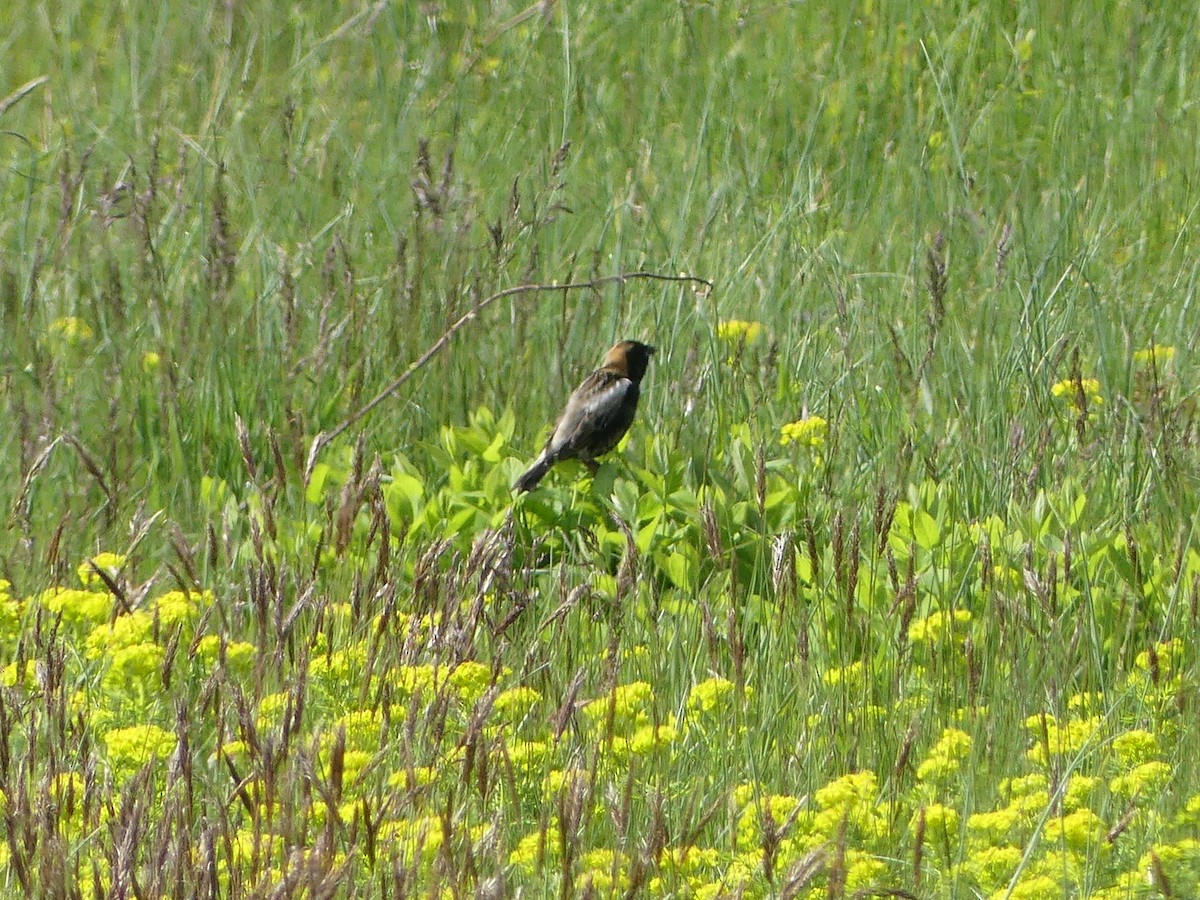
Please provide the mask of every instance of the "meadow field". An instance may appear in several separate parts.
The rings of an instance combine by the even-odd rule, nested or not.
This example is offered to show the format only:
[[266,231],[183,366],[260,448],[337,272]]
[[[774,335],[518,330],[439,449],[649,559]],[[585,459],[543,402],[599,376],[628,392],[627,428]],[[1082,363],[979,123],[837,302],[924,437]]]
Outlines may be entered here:
[[[1193,898],[1200,895],[1200,586],[1197,278],[1200,264],[1200,8],[1107,0],[1072,3],[487,0],[302,3],[35,0],[0,10],[0,897],[725,898]],[[621,337],[657,344],[635,426],[595,474],[571,461],[519,498],[510,485],[539,450],[567,394]]]

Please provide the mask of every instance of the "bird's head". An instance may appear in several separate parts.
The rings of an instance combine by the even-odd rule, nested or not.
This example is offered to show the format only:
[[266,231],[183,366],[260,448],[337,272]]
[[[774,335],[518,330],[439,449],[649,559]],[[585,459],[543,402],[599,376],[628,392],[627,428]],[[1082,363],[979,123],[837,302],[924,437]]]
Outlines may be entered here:
[[602,367],[619,371],[634,382],[640,382],[644,376],[651,356],[655,353],[656,348],[650,345],[636,341],[626,340],[614,345],[607,353]]

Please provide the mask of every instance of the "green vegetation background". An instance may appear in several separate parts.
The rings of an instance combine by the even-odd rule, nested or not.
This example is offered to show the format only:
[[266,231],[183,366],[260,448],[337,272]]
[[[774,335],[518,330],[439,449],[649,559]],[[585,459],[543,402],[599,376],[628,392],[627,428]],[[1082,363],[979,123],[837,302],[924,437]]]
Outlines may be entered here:
[[[897,755],[927,751],[964,706],[992,708],[971,730],[983,774],[957,793],[964,838],[939,885],[989,884],[969,867],[966,816],[998,802],[1000,778],[1028,774],[1026,716],[1066,713],[1066,696],[1128,687],[1139,656],[1175,638],[1191,649],[1173,701],[1185,725],[1163,726],[1160,698],[1102,702],[1106,723],[1155,733],[1174,780],[1123,856],[1093,853],[1063,896],[1086,896],[1140,866],[1147,846],[1195,833],[1172,818],[1200,788],[1195,763],[1169,749],[1195,740],[1195,378],[1198,11],[1135,3],[372,3],[78,3],[67,0],[0,11],[0,446],[0,569],[16,609],[1,661],[8,666],[72,644],[37,613],[41,591],[75,583],[78,563],[102,549],[129,557],[115,584],[138,603],[161,591],[213,589],[222,608],[197,631],[295,656],[326,626],[325,605],[352,604],[344,650],[371,635],[384,583],[401,615],[452,615],[452,602],[486,595],[489,606],[450,655],[397,640],[394,665],[486,663],[499,687],[534,686],[545,723],[583,671],[581,701],[641,679],[654,687],[653,720],[683,719],[689,688],[712,675],[754,690],[741,741],[657,768],[668,809],[636,804],[630,820],[580,824],[583,846],[625,853],[625,886],[655,815],[724,856],[687,890],[727,889],[733,825],[701,814],[743,783],[799,797],[844,774],[870,768],[910,803],[884,844],[896,859],[877,884],[912,890],[923,864],[908,822],[923,804]],[[562,400],[612,340],[627,336],[659,345],[629,445],[593,482],[568,466],[513,510],[507,484],[537,449]],[[517,838],[563,818],[566,790],[520,801],[481,789],[473,804],[437,794],[452,824],[497,826],[478,877],[550,882],[580,857],[514,870]],[[594,290],[522,294],[489,306],[391,398],[308,465],[312,439],[347,419],[485,297],[514,285],[584,280],[640,270],[703,277],[714,287],[635,280]],[[11,696],[13,759],[0,790],[43,789],[47,749],[65,736]],[[909,622],[956,608],[971,613],[973,662],[950,640],[931,676],[906,650]],[[212,796],[232,790],[214,746],[246,735],[199,718],[194,737]],[[838,724],[863,705],[893,706],[928,674],[919,702],[863,732]],[[507,548],[502,578],[487,583],[465,561],[493,538]],[[174,723],[195,684],[120,721]],[[281,610],[302,601],[296,632],[270,628],[258,602],[267,582]],[[781,446],[781,427],[817,415],[827,426],[815,446]],[[207,825],[142,812],[156,827],[198,842]],[[846,892],[834,830],[820,892]],[[852,692],[822,674],[865,661],[871,675]],[[249,707],[291,681],[256,668]],[[419,874],[426,884],[470,886],[436,858]],[[315,707],[304,726],[325,736],[344,709]],[[440,739],[430,735],[405,765],[437,765]],[[67,671],[95,687],[108,671],[102,657]],[[409,821],[422,805],[408,797],[376,814]],[[103,837],[71,844],[76,877]],[[350,824],[329,841],[352,859],[360,843]],[[1108,830],[1133,808],[1121,797],[1099,812]],[[732,339],[728,320],[761,323],[752,341]],[[580,737],[575,762],[600,767],[597,747]],[[784,889],[759,860],[754,891]],[[421,595],[431,569],[441,572],[443,594]],[[347,884],[381,877],[368,865],[343,876]],[[993,577],[1003,567],[1015,580],[998,600]],[[795,556],[799,589],[779,573]],[[98,780],[119,802],[122,780]],[[1027,862],[995,883],[1017,885]]]

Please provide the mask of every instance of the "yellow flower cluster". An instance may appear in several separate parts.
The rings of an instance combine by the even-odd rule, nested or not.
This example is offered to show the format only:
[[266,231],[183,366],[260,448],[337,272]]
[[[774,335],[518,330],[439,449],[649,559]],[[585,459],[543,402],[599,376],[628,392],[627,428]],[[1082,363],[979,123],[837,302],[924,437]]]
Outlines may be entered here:
[[729,680],[717,677],[713,677],[695,684],[689,693],[687,704],[687,711],[690,717],[700,715],[709,715],[719,712],[728,711],[734,699],[735,685]]
[[1134,356],[1134,361],[1139,364],[1161,369],[1173,360],[1176,350],[1174,346],[1166,346],[1155,344],[1148,348],[1135,351]]
[[611,704],[613,712],[615,730],[620,733],[628,732],[645,725],[649,722],[653,693],[651,686],[645,682],[639,681],[616,686],[609,697],[602,697],[588,702],[582,710],[584,716],[593,729],[604,728]]
[[109,762],[120,776],[124,777],[132,774],[152,759],[165,760],[174,752],[177,742],[176,736],[171,732],[153,725],[140,725],[112,730],[103,735],[103,741],[107,749]]
[[[925,831],[927,835],[931,835],[939,842],[957,842],[960,819],[960,813],[953,808],[939,803],[933,803],[921,808],[925,818]],[[911,818],[910,827],[915,828],[920,814],[920,811]]]
[[200,593],[177,590],[168,592],[154,599],[151,604],[151,609],[158,620],[160,629],[170,631],[181,625],[194,625],[199,619],[202,613],[216,601],[212,591],[205,591]]
[[951,612],[938,610],[923,619],[912,621],[908,631],[909,640],[916,644],[927,643],[931,645],[940,645],[951,635],[959,642],[965,640],[967,627],[973,619],[969,610],[959,609]]
[[769,821],[774,830],[780,829],[800,804],[800,799],[786,795],[767,795],[758,799],[750,798],[742,808],[738,821],[737,832],[739,846],[761,846],[763,834]]
[[56,587],[46,590],[36,598],[36,602],[51,613],[61,613],[65,624],[69,626],[93,626],[107,621],[111,615],[113,604],[113,596],[106,591],[95,591]]
[[925,759],[918,767],[917,778],[924,782],[943,783],[959,773],[962,762],[971,752],[972,743],[970,735],[960,729],[947,728]]
[[522,837],[509,855],[508,861],[509,865],[528,873],[534,873],[546,858],[552,858],[560,844],[561,836],[558,820],[553,818],[544,830],[536,830]]
[[1144,880],[1158,889],[1154,893],[1166,895],[1166,889],[1169,885],[1170,896],[1181,897],[1196,897],[1200,891],[1200,839],[1186,838],[1173,843],[1156,844],[1139,860],[1138,869],[1144,873]]
[[492,668],[476,661],[466,661],[456,666],[449,676],[449,682],[461,702],[468,705],[472,704],[484,694],[490,686],[492,678]]
[[493,705],[493,709],[497,716],[505,721],[518,723],[527,717],[531,715],[542,699],[541,694],[533,688],[521,685],[501,692],[497,697]]
[[11,584],[6,580],[0,578],[0,647],[7,647],[16,640],[19,635],[21,618],[23,613],[23,604],[11,595]]
[[1172,767],[1168,763],[1161,761],[1151,761],[1134,767],[1125,773],[1109,780],[1109,789],[1115,795],[1126,798],[1160,792],[1169,785],[1173,775]]
[[1052,757],[1070,756],[1079,753],[1098,733],[1103,720],[1098,716],[1076,719],[1070,719],[1060,722],[1054,717],[1049,715],[1037,715],[1027,718],[1026,727],[1033,737],[1033,745],[1026,755],[1029,760],[1039,765],[1047,765]]
[[196,644],[196,657],[207,667],[215,668],[221,658],[223,645],[225,666],[227,670],[239,674],[246,674],[251,671],[256,654],[255,646],[245,641],[228,641],[218,635],[205,635]]
[[1136,729],[1123,732],[1113,739],[1113,748],[1121,765],[1127,768],[1132,768],[1144,763],[1157,760],[1160,754],[1159,740],[1154,734],[1144,730]]
[[1046,833],[1050,839],[1060,842],[1073,851],[1087,852],[1099,846],[1107,831],[1104,821],[1089,808],[1080,808],[1061,816],[1049,819],[1046,826]]
[[1065,400],[1073,410],[1079,411],[1082,405],[1081,398],[1089,405],[1098,405],[1103,404],[1100,382],[1094,378],[1083,378],[1081,379],[1066,379],[1053,384],[1050,391],[1054,397]]
[[104,552],[92,557],[80,565],[77,570],[78,577],[85,588],[94,588],[103,586],[103,580],[96,570],[100,570],[110,577],[115,579],[126,562],[125,557],[116,553]]
[[781,445],[786,446],[793,443],[805,448],[818,448],[824,445],[828,430],[828,423],[823,417],[816,415],[811,415],[781,426],[780,441]]
[[862,685],[865,676],[864,663],[860,660],[843,667],[835,667],[825,670],[821,676],[823,683],[830,687],[838,687],[842,686],[857,687]]
[[50,345],[54,347],[75,347],[93,341],[94,333],[91,327],[84,319],[74,316],[68,316],[56,319],[50,323],[47,333]]
[[750,344],[756,341],[762,330],[762,325],[758,321],[734,320],[722,320],[718,325],[717,332],[718,338],[724,342],[738,344]]

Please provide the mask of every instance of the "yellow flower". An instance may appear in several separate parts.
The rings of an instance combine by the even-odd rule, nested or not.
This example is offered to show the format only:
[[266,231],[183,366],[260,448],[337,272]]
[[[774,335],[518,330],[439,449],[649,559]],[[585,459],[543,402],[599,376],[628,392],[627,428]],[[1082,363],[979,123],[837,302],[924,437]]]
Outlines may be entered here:
[[1115,794],[1128,797],[1137,794],[1155,793],[1165,788],[1171,782],[1172,770],[1168,763],[1160,761],[1151,761],[1135,767],[1126,774],[1111,779],[1109,783],[1110,791]]
[[624,748],[634,755],[643,755],[670,745],[677,739],[678,735],[674,725],[664,725],[656,726],[647,725],[636,729],[624,744]]
[[450,684],[458,693],[460,700],[466,704],[472,704],[486,692],[491,682],[492,674],[491,667],[474,661],[467,661],[456,667],[449,677]]
[[926,758],[918,767],[917,778],[922,781],[942,781],[959,772],[962,760],[970,754],[972,744],[970,735],[963,731],[953,728],[947,728]]
[[1077,850],[1085,850],[1090,846],[1095,846],[1106,833],[1105,823],[1093,812],[1087,808],[1077,810],[1061,817],[1050,819],[1047,824],[1047,834],[1054,839],[1060,839],[1067,847]]
[[695,846],[689,845],[675,848],[664,848],[659,861],[659,866],[662,870],[672,872],[679,875],[690,875],[704,869],[711,869],[719,864],[719,854],[717,850],[712,848],[699,848]]
[[1063,889],[1054,878],[1043,875],[1036,875],[1027,878],[1023,878],[1015,884],[1010,892],[1006,886],[999,889],[992,894],[989,900],[1057,900],[1065,896]]
[[734,320],[727,320],[719,322],[717,330],[718,338],[723,341],[736,344],[744,343],[748,345],[755,342],[762,330],[762,324],[756,321]]
[[973,851],[961,866],[962,870],[976,880],[981,886],[990,891],[1006,884],[1021,861],[1023,854],[1022,848],[1009,845],[989,845]]
[[286,692],[276,692],[262,697],[258,705],[256,726],[260,729],[265,730],[279,727],[283,722],[283,717],[287,711],[290,695]]
[[108,731],[103,737],[109,759],[115,770],[128,774],[138,769],[151,759],[165,760],[175,750],[177,741],[173,733],[153,725],[140,725]]
[[1007,794],[1016,799],[1035,797],[1048,801],[1048,792],[1049,782],[1047,776],[1041,773],[1034,773],[1029,775],[1003,779],[999,782],[999,789],[1002,794]]
[[357,710],[345,714],[335,722],[334,729],[325,735],[327,741],[332,742],[339,726],[345,729],[345,745],[347,749],[378,751],[381,742],[382,716],[378,711],[366,710]]
[[[505,748],[510,762],[515,770],[519,773],[543,770],[550,755],[551,748],[546,742],[518,740]],[[499,751],[496,751],[497,759],[500,759]]]
[[877,886],[888,874],[888,866],[882,859],[858,850],[851,849],[845,852],[846,877],[844,888],[846,895],[864,896],[871,887]]
[[1034,738],[1034,745],[1026,754],[1027,758],[1036,764],[1047,765],[1050,757],[1071,755],[1078,753],[1093,737],[1099,729],[1102,721],[1100,717],[1096,716],[1079,719],[1070,719],[1060,725],[1053,716],[1044,716],[1045,729],[1043,733],[1043,715],[1033,715],[1026,720],[1026,726]]
[[1134,361],[1139,364],[1148,365],[1158,368],[1162,368],[1172,361],[1176,352],[1175,347],[1155,344],[1150,347],[1142,350],[1134,351]]
[[[590,895],[594,891],[607,892],[616,887],[625,888],[626,872],[628,861],[624,855],[610,849],[596,849],[584,853],[580,859],[582,873],[580,880],[585,886],[590,883],[592,890],[584,890],[585,895]],[[622,883],[618,885],[613,882],[614,865]]]
[[48,333],[52,345],[71,347],[92,341],[94,335],[92,328],[81,318],[73,316],[58,318],[49,324]]
[[831,668],[822,673],[822,680],[828,687],[837,687],[842,685],[855,686],[862,683],[864,667],[862,661],[857,661],[847,666]]
[[501,718],[508,721],[519,721],[530,715],[541,700],[541,694],[535,689],[525,686],[519,686],[505,691],[498,695],[493,706],[493,711]]
[[1068,699],[1068,710],[1078,714],[1095,714],[1102,710],[1104,698],[1103,692],[1082,692],[1071,695]]
[[565,790],[569,790],[578,785],[586,784],[589,777],[588,773],[581,769],[574,768],[570,769],[553,769],[548,772],[543,780],[543,791],[555,795],[561,794]]
[[166,592],[150,602],[162,628],[173,629],[181,623],[190,623],[199,619],[202,609],[212,604],[215,599],[212,591],[186,593],[180,590]]
[[1189,798],[1183,811],[1179,813],[1176,819],[1176,825],[1183,827],[1187,827],[1193,829],[1200,827],[1200,794],[1196,794]]
[[[614,687],[613,694],[615,728],[623,733],[627,733],[649,722],[650,705],[653,699],[653,691],[648,683],[640,681]],[[602,697],[587,703],[582,710],[585,717],[594,728],[603,727],[607,718],[610,701],[610,697]]]
[[1095,790],[1101,782],[1098,777],[1080,775],[1076,774],[1069,777],[1062,801],[1064,809],[1068,811],[1081,809],[1087,806]]
[[412,866],[418,862],[431,863],[435,860],[444,840],[444,832],[441,820],[437,815],[409,819],[402,819],[387,823],[380,829],[379,839],[387,844],[398,845],[401,850],[401,856],[408,866]]
[[828,422],[822,416],[812,415],[781,426],[780,444],[784,446],[793,443],[810,448],[817,448],[824,444],[828,429]]
[[[956,836],[958,831],[960,818],[958,811],[942,804],[935,803],[924,806],[925,824],[926,834],[933,834],[940,838]],[[914,815],[911,825],[915,827],[918,816]]]
[[99,569],[114,580],[126,562],[125,557],[116,553],[104,552],[94,556],[80,565],[77,570],[78,577],[85,588],[103,586],[103,580],[94,569]]
[[877,776],[870,770],[847,774],[829,783],[815,792],[816,804],[823,809],[849,809],[861,804],[874,805],[878,790]]
[[1104,402],[1100,392],[1100,382],[1094,378],[1072,379],[1058,381],[1051,388],[1052,395],[1057,398],[1065,399],[1072,409],[1078,411],[1081,406],[1081,395],[1088,405],[1098,405]]
[[70,624],[86,624],[95,625],[107,621],[112,611],[113,597],[108,593],[55,587],[45,591],[37,598],[37,602],[52,613],[62,613],[64,621]]
[[1141,857],[1138,866],[1141,871],[1145,873],[1151,884],[1157,884],[1160,871],[1171,888],[1171,896],[1196,896],[1197,887],[1200,886],[1200,841],[1193,838],[1187,838],[1170,844],[1157,844]]
[[142,355],[141,367],[144,373],[149,374],[154,372],[160,367],[161,361],[161,357],[159,353],[152,351],[147,351]]
[[1149,651],[1141,651],[1135,659],[1135,666],[1142,671],[1149,673],[1153,670],[1157,670],[1158,676],[1175,670],[1186,656],[1186,646],[1181,638],[1175,638],[1155,645],[1153,656]]
[[972,843],[979,846],[988,846],[997,844],[1000,840],[1012,837],[1023,823],[1024,817],[1020,811],[1010,806],[987,812],[976,813],[969,816],[967,822],[967,830]]
[[552,859],[558,848],[560,839],[558,820],[551,820],[545,831],[536,830],[522,838],[509,856],[508,863],[528,874],[534,873],[543,854]]
[[[1084,880],[1088,865],[1088,855],[1067,847],[1060,846],[1054,848],[1046,849],[1038,859],[1032,860],[1025,872],[1025,877],[1046,876],[1052,878],[1057,884],[1079,884]],[[1092,853],[1093,862],[1096,854]]]
[[731,800],[734,806],[739,810],[749,803],[758,794],[762,792],[761,786],[754,782],[745,782],[735,787],[731,794]]
[[1114,738],[1113,747],[1122,766],[1130,769],[1143,763],[1152,761],[1158,758],[1160,752],[1157,737],[1153,734],[1144,730],[1133,730],[1123,733]]
[[15,688],[19,685],[27,690],[34,690],[37,686],[36,666],[32,660],[26,659],[20,667],[15,662],[7,664],[0,672],[0,687]]
[[700,682],[694,685],[689,693],[687,704],[688,715],[709,714],[718,710],[727,708],[732,699],[735,686],[731,681],[718,677],[713,677]]
[[[85,781],[82,775],[76,772],[56,774],[50,783],[50,795],[54,802],[59,823],[67,828],[71,834],[78,836],[78,830],[83,824]],[[4,796],[0,793],[0,806]]]
[[113,651],[141,644],[152,642],[154,622],[153,617],[144,611],[138,610],[130,614],[118,617],[112,624],[102,624],[93,629],[86,639],[84,656],[89,659],[98,659]]
[[738,845],[755,846],[761,844],[766,824],[769,820],[777,831],[784,825],[801,802],[798,798],[787,795],[771,795],[762,797],[760,802],[751,802],[742,811],[737,824]]
[[164,651],[159,645],[148,642],[117,648],[110,653],[111,666],[104,676],[103,683],[107,689],[143,695],[156,684],[161,684],[161,670],[164,659]]
[[[393,686],[399,693],[402,699],[408,700],[415,696],[420,696],[432,689],[435,683],[439,681],[441,677],[433,666],[428,665],[397,666],[390,671],[390,680]],[[337,677],[349,677],[349,670],[344,673],[340,671],[336,673]],[[332,663],[330,663],[330,674],[334,675]],[[365,663],[365,651],[363,658]]]
[[[227,643],[225,650],[226,668],[231,671],[244,673],[249,672],[256,654],[254,646],[246,642],[232,641]],[[197,644],[196,656],[205,664],[211,666],[215,665],[219,658],[222,638],[217,635],[206,635]],[[313,668],[317,668],[315,663],[325,657],[320,657],[314,661]]]
[[909,640],[915,643],[927,642],[934,645],[939,644],[952,634],[960,642],[966,638],[965,628],[973,620],[970,611],[960,609],[952,612],[936,611],[926,618],[914,621],[910,626],[908,632]]
[[347,749],[343,757],[343,785],[354,786],[358,781],[360,777],[374,759],[374,754],[365,750],[357,750]]

